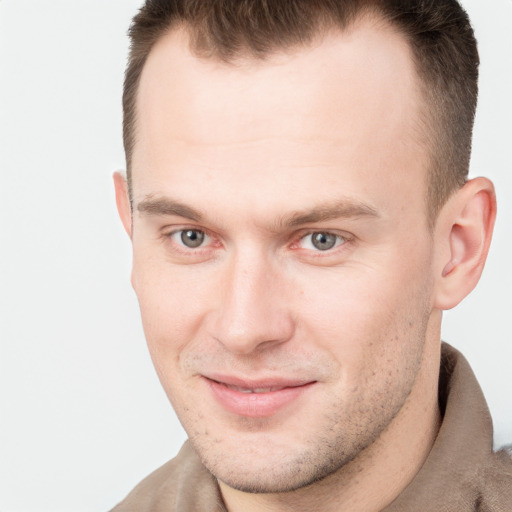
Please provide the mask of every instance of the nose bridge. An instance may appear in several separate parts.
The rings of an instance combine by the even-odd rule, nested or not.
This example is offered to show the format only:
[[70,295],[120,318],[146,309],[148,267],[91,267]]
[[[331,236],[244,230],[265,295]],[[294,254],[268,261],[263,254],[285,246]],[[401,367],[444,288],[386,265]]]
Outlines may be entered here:
[[293,333],[293,323],[286,304],[282,283],[283,279],[275,262],[265,256],[262,251],[255,248],[244,248],[233,253],[228,264],[224,275],[223,290],[217,313],[217,319],[214,336],[220,342],[230,351],[240,353],[248,353],[265,345],[275,344],[283,342],[290,338]]

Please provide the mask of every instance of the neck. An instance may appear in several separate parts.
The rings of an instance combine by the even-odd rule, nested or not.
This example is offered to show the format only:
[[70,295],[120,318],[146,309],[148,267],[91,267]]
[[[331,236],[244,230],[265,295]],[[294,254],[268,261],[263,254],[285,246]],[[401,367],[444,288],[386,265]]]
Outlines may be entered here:
[[396,498],[414,478],[427,458],[437,435],[441,421],[438,403],[438,384],[440,353],[440,344],[437,342],[426,343],[422,365],[411,393],[398,415],[376,441],[349,463],[321,481],[293,492],[274,494],[250,494],[235,490],[219,482],[224,501],[229,512],[289,512],[298,512],[314,510],[321,512],[338,512],[343,509],[353,512],[379,512]]

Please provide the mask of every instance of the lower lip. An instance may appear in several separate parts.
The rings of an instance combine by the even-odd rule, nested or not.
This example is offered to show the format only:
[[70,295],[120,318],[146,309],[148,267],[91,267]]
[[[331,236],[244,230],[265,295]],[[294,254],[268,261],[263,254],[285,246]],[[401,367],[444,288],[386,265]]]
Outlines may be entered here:
[[244,393],[230,388],[225,385],[209,379],[206,380],[215,397],[226,410],[232,413],[242,416],[256,418],[271,416],[276,413],[281,409],[298,399],[300,395],[313,386],[314,382],[294,387],[288,387],[275,391],[260,393]]

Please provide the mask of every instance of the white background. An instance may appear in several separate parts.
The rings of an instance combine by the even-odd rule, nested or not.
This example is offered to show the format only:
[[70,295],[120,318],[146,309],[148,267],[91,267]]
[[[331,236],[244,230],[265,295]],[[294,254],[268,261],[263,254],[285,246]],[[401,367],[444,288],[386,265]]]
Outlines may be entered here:
[[[111,173],[125,165],[121,142],[121,88],[127,48],[126,29],[141,0],[0,0],[0,512],[86,512],[108,510],[144,476],[175,454],[185,437],[158,382],[146,350],[135,296],[129,285],[130,246],[115,213]],[[465,0],[481,45],[481,89],[471,174],[491,176],[497,186],[500,209],[493,248],[480,286],[461,306],[445,315],[444,338],[465,352],[484,388],[496,425],[496,445],[512,442],[512,339],[510,333],[512,299],[512,0]]]

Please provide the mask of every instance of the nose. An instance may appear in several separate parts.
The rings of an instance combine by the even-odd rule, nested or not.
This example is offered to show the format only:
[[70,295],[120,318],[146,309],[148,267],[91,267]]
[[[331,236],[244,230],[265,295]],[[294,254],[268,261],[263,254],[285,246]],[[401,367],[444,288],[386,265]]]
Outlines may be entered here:
[[277,266],[260,255],[239,254],[233,257],[222,274],[218,305],[214,314],[213,337],[232,353],[248,354],[286,342],[293,336],[295,326],[286,296],[286,285],[283,273]]

